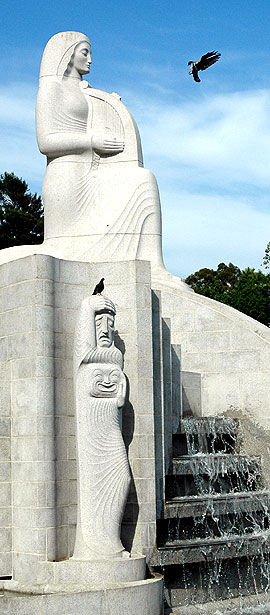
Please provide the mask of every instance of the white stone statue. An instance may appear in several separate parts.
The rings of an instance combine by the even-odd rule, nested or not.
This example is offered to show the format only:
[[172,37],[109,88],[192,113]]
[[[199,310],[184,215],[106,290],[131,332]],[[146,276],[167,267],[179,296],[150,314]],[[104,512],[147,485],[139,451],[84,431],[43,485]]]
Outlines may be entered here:
[[93,88],[81,77],[89,72],[91,63],[91,51],[89,39],[84,34],[76,32],[61,32],[52,37],[47,44],[42,58],[36,110],[37,141],[41,152],[47,156],[47,166],[42,193],[45,211],[45,239],[60,250],[62,258],[95,261],[150,259],[155,267],[164,269],[161,245],[161,214],[159,196],[156,180],[151,172],[143,167],[140,138],[136,124],[128,110],[116,94],[109,94]]
[[163,262],[162,247],[161,209],[157,183],[153,174],[144,168],[139,132],[132,115],[116,93],[110,94],[93,88],[82,77],[90,71],[91,59],[91,49],[88,37],[80,32],[67,31],[56,34],[47,43],[42,58],[36,109],[36,128],[38,144],[41,152],[47,156],[47,166],[42,191],[44,206],[45,237],[43,244],[18,246],[0,251],[0,264],[36,253],[48,254],[58,258],[88,262],[109,262],[127,260],[147,260],[151,262],[152,285],[159,289],[160,284],[192,291],[181,279],[167,272]]
[[130,481],[130,471],[126,451],[121,432],[121,409],[124,404],[126,393],[126,380],[122,370],[123,364],[122,353],[114,345],[114,326],[115,306],[108,298],[101,296],[90,296],[82,302],[75,333],[74,350],[74,385],[76,405],[78,488],[78,505],[76,539],[73,558],[81,560],[96,560],[106,558],[129,557],[129,553],[123,547],[120,536],[122,518],[127,498]]

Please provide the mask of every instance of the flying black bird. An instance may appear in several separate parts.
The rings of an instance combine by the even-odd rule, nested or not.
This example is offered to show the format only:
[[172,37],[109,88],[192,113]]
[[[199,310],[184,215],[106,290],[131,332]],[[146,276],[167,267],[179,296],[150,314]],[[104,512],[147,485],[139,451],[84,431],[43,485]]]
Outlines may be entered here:
[[198,71],[202,71],[205,70],[213,64],[217,62],[221,55],[222,54],[215,52],[217,51],[211,51],[213,52],[209,52],[204,55],[202,55],[201,59],[197,61],[189,61],[188,64],[190,68],[189,74],[192,74],[194,79],[197,83],[201,81],[198,75]]
[[96,285],[92,294],[93,295],[100,295],[104,289],[104,279],[106,278],[102,278],[98,284]]

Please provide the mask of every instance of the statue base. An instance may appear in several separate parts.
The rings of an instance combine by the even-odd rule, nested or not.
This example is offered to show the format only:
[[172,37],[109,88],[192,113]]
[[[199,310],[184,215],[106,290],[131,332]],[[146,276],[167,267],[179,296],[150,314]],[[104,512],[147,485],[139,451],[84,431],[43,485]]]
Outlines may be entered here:
[[[61,585],[40,585],[20,584],[10,581],[2,584],[0,603],[0,615],[13,615],[17,613],[31,615],[45,615],[49,612],[53,615],[70,615],[76,613],[83,615],[93,614],[98,615],[125,615],[129,612],[129,615],[161,615],[163,611],[162,605],[163,583],[161,575],[156,574],[150,578],[145,580],[107,584],[103,587],[92,585],[80,585],[65,583]],[[67,564],[70,562],[62,562]]]

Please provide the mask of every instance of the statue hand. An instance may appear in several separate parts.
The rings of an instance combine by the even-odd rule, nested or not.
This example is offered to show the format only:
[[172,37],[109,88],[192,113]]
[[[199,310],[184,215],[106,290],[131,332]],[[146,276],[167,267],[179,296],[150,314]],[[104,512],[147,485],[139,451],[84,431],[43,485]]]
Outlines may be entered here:
[[116,137],[100,135],[96,134],[98,135],[93,135],[92,140],[92,145],[94,150],[100,154],[109,154],[113,155],[119,153],[121,153],[124,149],[124,142],[120,140]]

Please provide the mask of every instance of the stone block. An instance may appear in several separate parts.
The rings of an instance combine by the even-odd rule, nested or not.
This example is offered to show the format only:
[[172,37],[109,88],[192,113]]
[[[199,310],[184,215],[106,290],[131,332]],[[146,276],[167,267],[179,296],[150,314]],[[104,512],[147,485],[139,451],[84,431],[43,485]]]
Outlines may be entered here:
[[69,486],[69,502],[72,506],[72,504],[77,504],[77,480],[72,480],[74,481],[69,481],[68,488]]
[[6,278],[7,285],[15,284],[19,282],[23,282],[26,280],[30,280],[36,277],[33,268],[33,262],[30,257],[22,258],[18,260],[9,262],[6,266],[7,273]]
[[239,407],[241,403],[240,374],[222,373],[224,374],[204,374],[202,377],[202,393],[203,405],[202,409],[203,415],[210,413],[208,408],[211,408],[211,415],[219,415],[233,407]]
[[83,285],[87,285],[91,282],[89,281],[90,276],[89,263],[71,261],[59,260],[59,281],[63,283],[70,284]]
[[149,286],[145,284],[137,284],[136,287],[136,306],[138,310],[146,308],[150,310],[151,306],[151,292]]
[[[64,506],[69,505],[69,503],[75,504],[75,501],[71,502],[70,497],[70,481],[66,480],[65,480],[61,476],[61,479],[56,481],[55,486],[55,494],[53,494],[57,506]],[[77,499],[76,502],[77,504]]]
[[182,368],[184,371],[197,372],[215,372],[219,371],[219,357],[220,353],[215,352],[211,353],[197,352],[185,352],[181,344],[182,352]]
[[44,507],[48,505],[46,499],[46,485],[42,483],[28,481],[26,490],[25,483],[20,481],[14,481],[13,486],[13,503],[14,507],[19,507],[19,509],[22,507]]
[[55,474],[55,465],[54,461],[46,461],[30,462],[14,461],[13,466],[13,472],[14,480],[19,481],[47,481],[54,480]]
[[58,526],[56,529],[56,533],[57,553],[57,559],[61,561],[62,560],[68,557],[68,527],[66,526]]
[[1,553],[6,552],[6,553],[10,552],[12,543],[12,533],[10,528],[5,528],[1,527],[0,536],[0,551]]
[[213,310],[203,306],[195,308],[193,315],[195,322],[195,330],[198,331],[224,330],[230,330],[232,326],[232,322],[231,318],[221,314],[217,310]]
[[34,358],[25,358],[21,359],[13,359],[11,364],[12,374],[12,380],[14,381],[17,379],[25,379],[32,378],[35,374],[34,375],[35,369],[35,362]]
[[9,507],[11,502],[11,486],[9,482],[0,482],[0,498],[1,506],[5,507]]
[[50,378],[54,377],[54,361],[52,357],[36,357],[36,359],[34,369],[34,375],[37,377],[43,377]]
[[70,480],[76,479],[77,475],[76,461],[74,460],[57,460],[56,463],[56,479],[59,480],[67,479]]
[[33,330],[38,331],[52,331],[54,327],[54,309],[52,306],[44,305],[37,305],[32,307],[33,319]]
[[64,332],[68,334],[73,334],[75,328],[77,316],[77,310],[68,308],[70,309],[55,308],[54,312],[55,320],[55,331],[60,332]]
[[228,372],[235,373],[233,372],[247,371],[251,372],[256,371],[260,369],[260,352],[255,350],[256,351],[236,351],[228,353],[224,352],[219,354],[218,360],[219,372]]
[[59,281],[59,275],[60,263],[59,259],[43,254],[37,254],[31,257],[30,257],[32,261],[32,265],[33,277],[44,279],[53,280]]
[[15,552],[26,553],[41,554],[45,556],[46,548],[46,534],[44,529],[40,529],[21,527],[13,527],[13,547]]
[[192,312],[185,310],[180,310],[182,311],[172,314],[171,318],[172,322],[172,326],[175,331],[182,331],[191,332],[195,330],[194,318],[194,314]]
[[80,306],[81,301],[89,294],[89,288],[85,285],[75,285],[67,284],[55,283],[54,288],[54,304],[56,308],[60,308],[73,309],[78,310]]
[[[12,442],[13,454],[13,461],[42,461],[48,459],[46,454],[48,454],[47,439],[43,437],[44,438],[37,438],[33,436],[30,437],[26,436],[21,437],[14,437]],[[50,439],[50,451],[51,449],[52,443]],[[51,458],[50,454],[49,461]]]
[[0,508],[0,528],[7,528],[11,526],[12,518],[12,511],[11,507],[5,507],[7,508],[1,507]]
[[42,505],[50,507],[55,507],[56,505],[56,496],[57,484],[55,480],[51,480],[53,481],[47,481],[46,484],[41,484],[44,490],[44,499],[42,499],[42,503],[39,504]]
[[36,336],[34,332],[29,332],[25,333],[20,333],[13,335],[8,336],[8,359],[12,359],[25,358],[30,356],[34,354],[36,340]]
[[55,524],[55,518],[56,516],[54,508],[32,508],[14,507],[13,518],[13,523],[14,527],[21,528],[36,528],[53,527]]
[[[72,357],[72,353],[68,358],[66,351],[66,335],[62,333],[55,333],[55,334],[50,341],[50,345],[49,347],[50,351],[50,356],[53,356],[57,358],[63,358],[63,359],[67,358],[71,359]],[[49,354],[49,353],[46,352],[46,354]]]
[[154,468],[155,466],[154,459],[148,459],[150,458],[145,459],[141,458],[137,459],[135,458],[131,461],[131,465],[133,473],[135,479],[140,478],[152,478],[153,476]]
[[0,384],[0,415],[3,416],[9,416],[10,414],[10,382],[1,381]]
[[225,351],[230,348],[230,334],[228,331],[206,332],[200,332],[188,333],[187,344],[187,349],[193,352],[202,351],[205,353],[210,352]]
[[[0,381],[2,380],[6,381],[10,379],[11,367],[9,362],[5,360],[0,360]],[[1,340],[3,340],[4,339],[7,343],[8,339],[9,338],[1,338],[0,341],[0,357],[1,355]],[[6,359],[7,357],[7,352],[6,354]]]
[[[37,399],[36,403],[37,411],[39,415],[54,415],[54,378],[50,377],[45,377],[44,373],[42,377],[36,380],[36,391]],[[40,425],[42,425],[42,421],[40,421]]]
[[136,487],[135,485],[136,493],[136,497],[139,503],[151,503],[155,507],[155,481],[153,476],[148,478],[136,478]]
[[7,436],[5,437],[10,436],[11,428],[11,422],[10,418],[4,418],[0,417],[0,436],[2,437]]
[[74,435],[75,433],[75,421],[73,417],[63,416],[59,416],[61,417],[56,417],[55,421],[55,425],[56,435],[63,436],[67,436]]
[[2,307],[3,311],[8,310],[12,310],[26,305],[30,305],[33,303],[42,304],[43,300],[43,284],[41,280],[27,280],[7,287],[3,290],[2,297]]
[[70,436],[68,439],[68,449],[67,456],[68,454],[68,459],[72,459],[75,460],[77,459],[77,455],[76,446],[75,436]]
[[33,415],[37,414],[37,384],[36,379],[32,378],[26,378],[28,379],[17,380],[12,383],[13,414],[14,416]]
[[97,282],[103,277],[105,278],[105,294],[110,294],[107,290],[107,286],[121,285],[124,279],[126,284],[132,283],[143,284],[150,284],[151,274],[150,263],[147,261],[120,261],[122,262],[90,263],[90,276],[93,281],[93,289]]
[[150,414],[146,414],[144,415],[138,415],[135,419],[135,426],[136,434],[141,435],[152,435],[154,431],[154,420],[152,415]]
[[2,313],[1,317],[0,326],[0,337],[14,334],[21,333],[22,323],[24,323],[24,330],[30,332],[32,329],[32,311],[28,306],[16,309],[7,311]]
[[11,476],[11,463],[8,461],[0,461],[0,476],[2,481],[9,481]]
[[[12,574],[12,554],[7,552],[2,552],[4,553],[0,553],[0,576],[8,576]],[[0,602],[0,611],[1,615],[7,615],[7,610],[4,609],[1,614],[1,600]]]
[[43,305],[45,306],[49,306],[54,307],[54,281],[52,280],[44,280],[43,283]]
[[10,438],[6,437],[0,437],[0,461],[9,461],[11,457],[11,447]]

